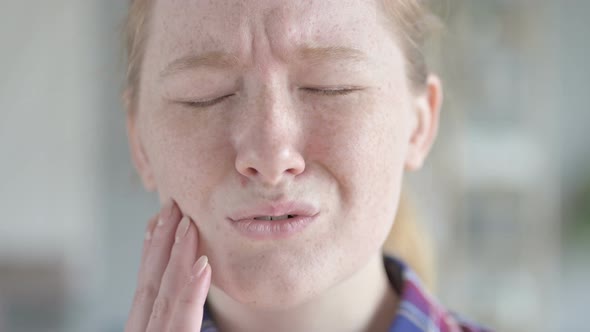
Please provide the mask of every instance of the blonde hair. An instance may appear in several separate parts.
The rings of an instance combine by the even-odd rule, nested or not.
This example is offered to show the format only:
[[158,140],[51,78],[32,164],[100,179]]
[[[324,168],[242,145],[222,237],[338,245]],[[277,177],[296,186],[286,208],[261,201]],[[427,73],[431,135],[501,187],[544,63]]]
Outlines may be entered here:
[[[422,89],[426,86],[428,70],[422,48],[436,21],[424,0],[380,0],[389,23],[395,34],[405,55],[409,82],[415,91]],[[403,194],[395,223],[383,249],[398,256],[407,262],[420,276],[431,289],[435,285],[433,256],[429,241],[424,231],[420,227],[407,199]],[[124,27],[127,59],[127,68],[125,88],[130,104],[129,108],[133,111],[139,88],[140,76],[146,42],[149,34],[148,28],[152,7],[154,0],[130,0],[130,6]]]
[[436,276],[435,267],[436,259],[431,240],[430,235],[420,223],[416,210],[407,194],[402,192],[394,224],[383,246],[384,253],[393,255],[398,257],[411,266],[414,271],[420,278],[424,286],[430,290],[435,292],[436,284]]

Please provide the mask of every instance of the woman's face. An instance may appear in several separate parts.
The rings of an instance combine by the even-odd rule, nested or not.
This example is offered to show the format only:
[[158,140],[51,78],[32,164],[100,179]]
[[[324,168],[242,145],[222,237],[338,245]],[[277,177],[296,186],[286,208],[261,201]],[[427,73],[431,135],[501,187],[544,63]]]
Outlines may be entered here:
[[[380,250],[394,220],[404,169],[420,163],[426,153],[423,118],[418,115],[422,98],[411,93],[401,50],[375,1],[352,0],[262,1],[226,0],[156,1],[150,23],[136,111],[129,118],[130,137],[135,162],[146,186],[157,190],[162,200],[170,196],[198,226],[200,236],[199,253],[208,255],[213,271],[213,285],[238,301],[262,306],[293,305],[311,298],[353,274]],[[255,212],[263,206],[288,209],[291,203],[307,205],[316,214],[312,222],[296,232],[271,234],[242,233],[234,221],[244,211]]]

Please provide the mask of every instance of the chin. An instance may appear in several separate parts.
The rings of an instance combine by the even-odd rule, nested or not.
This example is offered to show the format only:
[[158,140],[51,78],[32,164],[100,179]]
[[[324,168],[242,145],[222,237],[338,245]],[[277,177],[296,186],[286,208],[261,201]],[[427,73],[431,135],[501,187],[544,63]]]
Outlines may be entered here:
[[286,260],[279,262],[265,257],[249,264],[236,264],[226,269],[213,273],[213,286],[235,302],[260,310],[269,311],[279,311],[291,309],[303,305],[312,300],[319,294],[332,285],[329,270],[325,265],[321,266],[311,265],[309,260],[303,260],[299,257],[296,261]]

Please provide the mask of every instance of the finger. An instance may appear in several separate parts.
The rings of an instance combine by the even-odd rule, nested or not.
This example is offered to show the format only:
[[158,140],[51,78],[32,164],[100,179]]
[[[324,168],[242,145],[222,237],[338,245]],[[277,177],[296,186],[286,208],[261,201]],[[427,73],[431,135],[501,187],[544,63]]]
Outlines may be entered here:
[[174,201],[168,200],[163,206],[161,213],[155,227],[146,253],[144,269],[139,281],[139,286],[148,285],[152,285],[159,289],[161,283],[161,279],[168,263],[175,233],[182,216],[180,209]]
[[160,213],[158,213],[151,218],[150,218],[149,222],[148,222],[144,236],[144,241],[141,255],[141,259],[139,268],[138,277],[139,278],[140,273],[144,268],[145,263],[149,246],[156,223],[159,217]]
[[191,221],[189,217],[184,216],[179,224],[175,236],[175,242],[173,246],[168,264],[164,273],[158,294],[153,306],[149,324],[146,331],[167,331],[167,329],[175,302],[180,294],[183,286],[187,283],[191,274],[191,268],[195,262],[197,253],[198,232],[196,227]]
[[132,308],[130,313],[126,327],[126,332],[144,332],[149,320],[151,314],[154,301],[157,296],[160,287],[161,279],[169,259],[171,246],[174,240],[174,233],[178,224],[181,214],[177,205],[170,198],[164,204],[159,215],[158,221],[151,234],[151,238],[147,243],[145,258],[138,276],[138,285],[133,300]]
[[211,278],[211,269],[206,256],[202,256],[195,264],[192,270],[194,274],[182,290],[177,302],[176,302],[169,331],[188,332],[200,331],[202,325],[204,306],[210,286]]
[[[148,251],[156,224],[159,217],[159,213],[155,214],[148,222],[145,232],[140,264],[137,279],[138,277],[138,284],[143,271],[145,270],[146,259]],[[138,331],[132,327],[138,325],[136,321],[141,318],[138,312],[140,307],[133,305],[130,310],[129,317],[127,321],[125,331]]]

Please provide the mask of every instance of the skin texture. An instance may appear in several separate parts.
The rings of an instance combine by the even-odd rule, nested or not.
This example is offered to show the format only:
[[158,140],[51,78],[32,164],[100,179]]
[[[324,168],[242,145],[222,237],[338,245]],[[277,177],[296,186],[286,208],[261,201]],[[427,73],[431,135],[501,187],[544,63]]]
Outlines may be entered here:
[[[155,2],[145,54],[136,109],[129,111],[128,130],[134,163],[147,189],[158,191],[162,203],[171,197],[199,229],[193,256],[208,255],[212,273],[209,298],[217,318],[228,331],[240,324],[242,330],[262,330],[256,321],[285,330],[286,326],[297,328],[336,330],[334,314],[342,315],[341,325],[363,330],[379,319],[373,317],[381,306],[395,306],[395,295],[388,287],[380,257],[381,249],[396,214],[404,170],[419,169],[436,135],[439,108],[442,98],[439,80],[431,75],[425,91],[413,92],[407,79],[404,57],[393,33],[386,27],[376,2],[359,0],[318,0],[302,1],[176,0]],[[239,234],[226,219],[235,211],[263,203],[301,200],[319,208],[317,220],[297,235],[281,240],[254,241]],[[177,59],[200,55],[215,51],[214,57],[196,64],[169,67]],[[315,316],[318,325],[297,325],[293,322]],[[214,64],[209,59],[219,59],[220,51],[229,54],[227,62]],[[189,102],[207,102],[204,108]],[[353,55],[343,49],[356,49]],[[343,93],[322,92],[337,89]],[[332,323],[319,321],[329,317]]]

